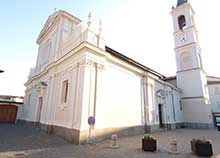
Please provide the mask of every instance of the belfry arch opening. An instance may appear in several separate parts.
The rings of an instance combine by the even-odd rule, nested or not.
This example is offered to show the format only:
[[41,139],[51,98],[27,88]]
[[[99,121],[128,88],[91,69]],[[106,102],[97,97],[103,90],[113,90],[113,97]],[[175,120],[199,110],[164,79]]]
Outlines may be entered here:
[[184,15],[180,15],[178,18],[179,29],[182,30],[186,27],[186,20]]

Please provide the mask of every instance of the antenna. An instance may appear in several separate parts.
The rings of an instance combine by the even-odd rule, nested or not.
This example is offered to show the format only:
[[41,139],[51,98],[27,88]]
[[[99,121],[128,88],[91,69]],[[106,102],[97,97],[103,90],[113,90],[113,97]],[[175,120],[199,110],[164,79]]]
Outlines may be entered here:
[[87,26],[88,24],[88,28],[90,28],[91,24],[91,12],[89,12]]
[[100,18],[99,23],[99,36],[101,34],[102,28],[102,20]]

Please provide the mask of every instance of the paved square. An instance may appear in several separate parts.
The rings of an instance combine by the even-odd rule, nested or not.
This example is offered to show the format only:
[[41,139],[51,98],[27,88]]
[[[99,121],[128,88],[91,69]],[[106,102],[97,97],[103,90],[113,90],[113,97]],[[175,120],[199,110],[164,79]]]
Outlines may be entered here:
[[[220,153],[220,133],[216,130],[194,130],[184,129],[166,132],[154,133],[150,135],[154,136],[158,141],[158,150],[156,153],[144,152],[141,149],[141,138],[144,136],[136,136],[119,138],[120,148],[118,149],[111,149],[110,147],[111,141],[109,140],[104,141],[95,145],[81,145],[77,146],[67,142],[60,138],[54,135],[49,135],[37,129],[31,128],[24,128],[18,125],[0,124],[0,158],[12,158],[16,157],[23,158],[23,157],[28,158],[89,158],[87,157],[96,158],[114,158],[118,157],[123,158],[182,158],[195,157],[190,152],[190,140],[193,138],[210,138],[213,142],[213,149],[215,154]],[[174,155],[169,154],[168,152],[170,145],[170,138],[173,136],[177,137],[178,147],[180,154]]]

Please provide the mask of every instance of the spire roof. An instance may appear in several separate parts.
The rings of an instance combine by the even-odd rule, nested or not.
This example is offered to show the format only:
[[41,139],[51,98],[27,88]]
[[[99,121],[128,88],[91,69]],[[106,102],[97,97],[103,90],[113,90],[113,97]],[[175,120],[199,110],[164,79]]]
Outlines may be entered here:
[[177,5],[177,7],[183,4],[188,2],[188,0],[178,0]]

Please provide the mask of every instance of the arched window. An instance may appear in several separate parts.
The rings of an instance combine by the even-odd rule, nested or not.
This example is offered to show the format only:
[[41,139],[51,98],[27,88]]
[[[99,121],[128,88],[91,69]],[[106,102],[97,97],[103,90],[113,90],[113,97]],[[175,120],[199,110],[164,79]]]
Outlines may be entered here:
[[182,15],[178,17],[178,19],[179,29],[182,30],[186,27],[186,20],[184,15]]

